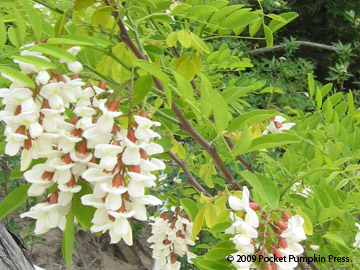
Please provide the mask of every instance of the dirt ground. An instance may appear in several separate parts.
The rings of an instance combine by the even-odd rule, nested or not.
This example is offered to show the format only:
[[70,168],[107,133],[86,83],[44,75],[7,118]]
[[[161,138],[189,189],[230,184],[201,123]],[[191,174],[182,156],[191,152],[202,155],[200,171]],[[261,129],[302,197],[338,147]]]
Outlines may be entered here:
[[[141,229],[140,236],[134,238],[134,245],[130,248],[122,241],[117,244],[110,245],[110,238],[108,234],[97,236],[88,231],[86,232],[80,230],[76,232],[75,237],[72,266],[68,268],[62,258],[62,250],[61,246],[62,238],[62,232],[58,229],[53,229],[45,234],[26,241],[29,256],[34,264],[47,270],[118,270],[151,270],[153,263],[151,256],[151,250],[146,240],[149,236],[150,232],[150,226]],[[25,219],[23,220],[12,214],[13,219],[18,223],[18,229],[22,238],[27,237],[22,230],[30,225],[32,219]]]

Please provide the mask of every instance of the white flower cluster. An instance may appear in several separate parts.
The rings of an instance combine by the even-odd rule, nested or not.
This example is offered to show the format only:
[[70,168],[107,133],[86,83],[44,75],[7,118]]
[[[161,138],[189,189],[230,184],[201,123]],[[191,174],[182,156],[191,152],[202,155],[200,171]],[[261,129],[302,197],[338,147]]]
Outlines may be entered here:
[[[234,258],[238,258],[238,255],[250,255],[254,254],[255,248],[254,244],[254,240],[258,238],[258,233],[257,229],[259,226],[259,221],[258,217],[256,213],[252,208],[249,199],[249,192],[248,188],[244,185],[242,193],[242,197],[241,201],[237,196],[230,196],[228,200],[230,208],[235,211],[245,211],[244,217],[240,218],[236,215],[232,214],[232,218],[234,219],[233,225],[224,232],[234,234],[236,235],[231,239],[235,245],[238,252],[232,254]],[[238,262],[238,260],[235,260],[231,263],[238,269],[249,269],[252,265],[251,261]]]
[[179,207],[170,213],[171,214],[164,213],[154,219],[154,223],[151,223],[152,229],[152,236],[147,239],[148,243],[154,243],[151,247],[153,250],[153,257],[156,261],[156,270],[179,270],[181,265],[177,258],[179,257],[183,257],[186,253],[188,262],[193,263],[189,260],[197,256],[190,251],[188,245],[196,245],[191,239],[193,224],[189,218],[185,218],[183,210]]
[[284,229],[280,235],[279,244],[280,248],[278,250],[279,254],[276,256],[284,256],[288,259],[282,262],[276,262],[278,270],[292,270],[296,268],[298,263],[294,260],[289,260],[289,255],[297,256],[303,253],[304,249],[298,242],[305,240],[306,236],[303,228],[304,220],[301,216],[297,215],[290,217],[289,215],[283,216],[283,220],[279,225],[280,229]]
[[[145,189],[155,186],[156,176],[152,172],[165,169],[165,164],[160,160],[155,158],[149,159],[148,156],[163,152],[163,147],[150,141],[153,137],[161,137],[150,129],[154,125],[160,125],[156,122],[153,122],[145,117],[141,116],[133,116],[137,127],[126,130],[115,131],[120,127],[113,129],[114,123],[109,124],[109,129],[115,130],[110,143],[106,143],[102,141],[106,134],[102,135],[93,142],[98,142],[95,147],[94,156],[99,159],[99,162],[91,166],[83,172],[82,177],[92,185],[94,190],[93,194],[86,195],[81,198],[84,205],[91,205],[97,209],[92,220],[93,225],[91,231],[104,233],[109,230],[111,238],[111,243],[116,243],[123,239],[128,245],[132,245],[132,231],[128,219],[132,217],[142,221],[147,220],[146,205],[157,205],[162,204],[160,200],[154,196],[145,194]],[[92,129],[96,127],[96,131],[87,130],[92,135],[98,137],[104,130],[106,120],[101,119],[102,115]],[[90,135],[87,140],[92,140]],[[84,136],[87,136],[86,131]]]
[[[89,85],[83,88],[85,84],[76,74],[71,78],[35,65],[15,60],[19,65],[22,73],[35,81],[35,88],[30,88],[6,74],[0,74],[13,82],[8,89],[0,89],[0,96],[5,109],[0,112],[0,119],[6,123],[5,133],[7,144],[4,152],[12,157],[21,151],[21,171],[26,171],[23,176],[31,185],[27,192],[29,196],[42,196],[51,186],[53,191],[45,201],[32,207],[29,212],[23,213],[20,217],[30,217],[36,219],[36,234],[44,233],[53,228],[58,227],[64,229],[67,214],[72,202],[73,194],[80,191],[79,181],[88,181],[93,188],[94,193],[82,197],[83,204],[97,207],[93,220],[92,232],[110,231],[112,244],[124,238],[127,244],[132,245],[131,228],[127,219],[131,217],[141,220],[147,220],[145,205],[158,205],[162,202],[154,196],[145,195],[145,189],[154,186],[156,177],[152,172],[165,169],[165,165],[162,161],[148,156],[163,152],[163,148],[152,141],[160,135],[151,130],[152,126],[159,126],[159,122],[151,122],[144,111],[138,116],[129,117],[130,124],[124,129],[114,120],[123,114],[119,110],[119,100],[115,99],[108,104],[106,99],[100,99],[95,96],[106,90],[103,82],[97,87]],[[65,62],[71,72],[79,72],[83,69],[79,62],[68,62],[60,60],[61,64]],[[23,50],[21,55],[28,55],[50,61],[48,58],[37,52]],[[36,159],[44,159],[43,163],[34,166],[28,171],[31,162]],[[78,54],[80,47],[73,47],[67,51],[73,54]]]

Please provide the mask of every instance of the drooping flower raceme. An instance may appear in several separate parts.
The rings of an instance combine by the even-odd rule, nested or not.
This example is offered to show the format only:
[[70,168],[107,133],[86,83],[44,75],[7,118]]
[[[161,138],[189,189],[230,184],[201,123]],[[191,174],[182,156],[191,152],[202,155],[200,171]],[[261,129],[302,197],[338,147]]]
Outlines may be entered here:
[[[238,258],[238,256],[245,255],[249,255],[254,254],[255,248],[254,243],[253,245],[254,240],[258,238],[258,234],[257,229],[259,226],[259,219],[256,213],[250,206],[250,196],[248,188],[244,185],[242,193],[242,200],[235,196],[230,196],[228,200],[230,208],[235,211],[242,211],[246,214],[241,218],[232,213],[233,225],[224,232],[234,234],[236,235],[231,239],[235,246],[238,252],[233,254],[234,258]],[[238,262],[238,260],[235,260],[231,263],[238,269],[249,269],[253,263],[250,261]]]
[[151,223],[152,229],[152,236],[149,237],[147,241],[152,244],[153,253],[152,257],[156,260],[156,270],[166,270],[170,269],[179,270],[181,265],[177,258],[181,258],[186,255],[189,263],[192,263],[191,259],[196,257],[196,255],[189,251],[188,245],[196,245],[191,239],[192,231],[192,223],[190,219],[185,217],[182,209],[180,207],[176,208],[172,208],[171,213],[164,213],[157,217],[152,219],[154,223]]
[[[20,216],[36,219],[36,234],[46,233],[49,229],[57,227],[64,230],[67,213],[71,207],[73,198],[83,187],[92,188],[93,193],[81,197],[82,204],[96,208],[91,227],[92,232],[104,232],[109,231],[112,243],[116,243],[123,239],[127,245],[133,245],[132,232],[129,219],[147,220],[146,206],[162,204],[159,199],[145,190],[156,185],[155,172],[166,168],[162,161],[150,156],[163,152],[163,148],[153,141],[161,136],[150,129],[160,124],[150,120],[144,111],[137,115],[126,116],[130,120],[127,126],[121,126],[117,120],[123,114],[119,109],[119,98],[108,102],[104,99],[98,99],[96,95],[106,90],[103,82],[97,87],[85,84],[76,73],[71,78],[54,70],[15,60],[22,72],[34,81],[36,87],[32,88],[6,74],[1,74],[12,82],[9,88],[0,89],[0,96],[5,109],[0,112],[0,119],[6,123],[5,131],[6,141],[5,153],[12,156],[21,152],[21,169],[27,182],[31,184],[27,192],[29,196],[47,196],[43,202],[34,206]],[[38,52],[31,51],[29,44],[21,55],[29,55],[50,63],[50,59]],[[78,61],[70,62],[61,59],[59,63],[65,63],[70,71],[77,73],[83,69]],[[80,47],[72,47],[67,51],[75,56],[79,51]],[[32,165],[34,159],[38,164]]]

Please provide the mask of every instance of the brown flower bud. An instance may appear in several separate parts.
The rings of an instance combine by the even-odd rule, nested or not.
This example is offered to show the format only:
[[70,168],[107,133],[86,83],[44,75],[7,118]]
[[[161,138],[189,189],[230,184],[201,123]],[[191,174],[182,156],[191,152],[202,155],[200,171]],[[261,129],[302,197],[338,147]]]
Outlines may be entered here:
[[127,138],[134,143],[136,142],[135,131],[132,129],[130,129],[127,135]]
[[65,164],[68,164],[73,162],[73,161],[70,156],[70,153],[67,153],[64,157],[63,161],[64,161]]
[[66,183],[67,186],[71,188],[75,186],[76,184],[75,178],[74,175],[72,175],[70,181]]
[[291,216],[288,212],[284,211],[282,214],[283,221],[287,222],[291,217]]
[[98,87],[104,90],[106,89],[106,83],[105,82],[101,80],[99,83]]
[[140,166],[138,165],[132,165],[134,166],[130,166],[129,171],[131,172],[140,173]]
[[124,181],[123,177],[122,177],[119,173],[115,175],[112,180],[112,186],[116,188],[118,188],[123,185]]
[[278,130],[279,129],[283,126],[282,125],[280,122],[274,121],[275,126]]
[[278,258],[282,257],[282,253],[278,250],[280,249],[276,249],[274,253],[275,257]]
[[175,264],[176,260],[177,262],[177,257],[174,253],[171,257],[171,263],[174,264]]
[[86,140],[82,140],[81,143],[80,141],[77,147],[77,151],[82,154],[86,154],[88,149],[87,148],[87,144]]
[[46,180],[50,180],[48,181],[52,180],[54,173],[55,172],[44,171],[44,172],[41,177],[41,179]]
[[287,240],[283,238],[279,238],[278,243],[279,247],[284,248],[282,249],[286,249],[288,245],[287,244]]
[[140,154],[142,159],[147,160],[148,158],[148,156],[145,150],[141,149],[140,150]]
[[279,220],[278,225],[281,230],[286,230],[288,226],[286,222],[282,221],[280,221]]
[[14,111],[14,116],[19,115],[21,112],[21,105],[18,105],[16,108],[15,113]]
[[51,194],[49,198],[49,202],[50,204],[54,204],[58,202],[58,194],[59,193],[55,192]]
[[146,111],[142,110],[140,113],[140,116],[146,118],[148,118],[148,115]]
[[115,99],[111,101],[108,106],[108,110],[111,111],[117,111],[119,107],[120,101],[119,99]]
[[251,209],[255,211],[260,209],[258,204],[254,202],[249,202],[249,205]]
[[15,132],[15,133],[24,135],[26,130],[26,128],[23,124],[22,126],[18,127],[16,131]]
[[26,150],[30,150],[32,146],[32,142],[31,138],[29,138],[25,140],[24,143],[24,147]]

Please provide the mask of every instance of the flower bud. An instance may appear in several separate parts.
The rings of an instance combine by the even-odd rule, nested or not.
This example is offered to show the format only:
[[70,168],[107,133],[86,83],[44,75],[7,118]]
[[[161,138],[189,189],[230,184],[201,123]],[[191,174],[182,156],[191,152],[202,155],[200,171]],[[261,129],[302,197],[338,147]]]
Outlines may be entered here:
[[76,125],[79,119],[78,117],[74,117],[70,119],[69,122],[70,124],[75,125]]
[[70,156],[70,153],[69,153],[65,155],[63,160],[65,164],[68,164],[73,162],[73,161]]
[[32,146],[32,142],[31,138],[29,138],[25,140],[24,143],[24,149],[29,150],[30,150]]
[[130,166],[129,171],[131,172],[140,173],[140,166],[138,165],[132,165],[134,166]]
[[283,221],[287,222],[291,217],[291,216],[288,212],[284,211],[282,214]]
[[112,180],[112,186],[116,188],[118,188],[123,185],[124,181],[122,176],[119,173],[115,175]]
[[283,125],[279,122],[274,121],[274,124],[277,129],[280,129],[282,126]]
[[134,143],[136,142],[135,131],[132,129],[130,129],[127,135],[127,137],[130,141]]
[[177,262],[177,257],[174,253],[171,257],[171,263],[174,264],[175,264],[176,260]]
[[50,204],[54,204],[58,202],[58,196],[57,192],[55,192],[51,194],[49,198],[49,202]]
[[249,205],[251,209],[255,211],[260,209],[258,204],[254,202],[249,202]]
[[79,77],[79,75],[77,74],[73,74],[72,76],[72,80],[78,79]]
[[172,242],[167,239],[166,238],[163,242],[164,245],[167,245],[172,244],[170,243]]
[[101,80],[99,83],[98,87],[101,89],[105,90],[106,88],[106,83],[105,82]]
[[82,154],[86,154],[87,152],[87,144],[86,140],[83,140],[78,144],[77,148],[78,152]]
[[113,112],[118,110],[120,102],[120,100],[119,99],[115,99],[113,100],[109,103],[108,108],[109,111],[113,111]]
[[142,149],[140,149],[140,154],[142,159],[147,160],[148,158],[146,151]]
[[286,249],[288,245],[287,246],[287,242],[286,239],[283,238],[279,238],[278,243],[278,244],[281,248]]
[[140,116],[146,118],[148,118],[148,115],[146,111],[142,110],[140,113]]
[[70,188],[74,187],[76,184],[75,178],[74,175],[72,175],[70,181],[65,184]]
[[16,131],[15,132],[15,133],[24,135],[25,133],[26,128],[25,127],[23,124],[22,126],[18,127]]
[[127,191],[121,195],[123,200],[128,201],[130,200],[130,196],[128,192]]
[[280,221],[279,220],[278,225],[281,230],[286,230],[288,226],[286,222],[282,221]]
[[168,220],[170,218],[169,214],[166,214],[164,213],[160,215],[161,218],[165,220]]
[[53,172],[46,171],[42,174],[41,179],[46,180],[50,180],[48,181],[52,180],[54,173],[55,172]]
[[44,99],[42,105],[42,107],[40,108],[45,109],[50,109],[51,108],[48,100],[46,99]]
[[278,258],[282,257],[282,254],[279,249],[276,249],[274,253],[275,257]]
[[121,129],[120,128],[118,125],[119,124],[114,123],[113,126],[111,133],[113,134],[117,134],[115,133],[120,132]]
[[71,135],[73,135],[75,137],[80,137],[82,133],[82,130],[80,129],[74,128],[71,133]]
[[14,116],[19,115],[21,112],[21,105],[18,105],[16,108],[15,113],[14,111]]

